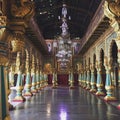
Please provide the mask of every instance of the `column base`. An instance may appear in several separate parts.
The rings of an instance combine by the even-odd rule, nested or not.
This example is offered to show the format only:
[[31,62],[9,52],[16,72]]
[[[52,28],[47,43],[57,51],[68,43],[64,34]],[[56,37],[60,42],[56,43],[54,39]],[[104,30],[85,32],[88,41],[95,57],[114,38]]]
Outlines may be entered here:
[[72,89],[75,89],[75,86],[71,86],[68,88]]
[[91,94],[92,93],[96,93],[96,89],[90,89]]
[[30,91],[32,92],[32,94],[34,95],[39,92],[35,89]]
[[41,88],[37,88],[38,93],[40,90],[41,92]]
[[83,88],[83,85],[79,86]]
[[57,86],[52,86],[52,89],[57,89]]
[[86,87],[86,90],[90,90],[90,87]]
[[6,120],[11,120],[10,115],[8,115],[3,119]]
[[120,103],[117,107],[120,111]]
[[86,89],[85,85],[84,87],[83,85],[83,89]]
[[14,110],[13,104],[12,106],[10,103],[9,103],[8,102],[9,110]]
[[105,96],[104,99],[105,101],[110,102],[117,101],[117,99],[115,97],[111,96]]
[[96,92],[96,94],[94,95],[99,96],[105,96],[105,93],[103,92]]
[[24,96],[26,97],[30,97],[33,96],[31,92],[25,92]]
[[88,87],[85,85],[83,85],[83,89],[86,89]]
[[25,100],[26,99],[22,96],[16,96],[14,100],[13,98],[13,102],[24,102]]

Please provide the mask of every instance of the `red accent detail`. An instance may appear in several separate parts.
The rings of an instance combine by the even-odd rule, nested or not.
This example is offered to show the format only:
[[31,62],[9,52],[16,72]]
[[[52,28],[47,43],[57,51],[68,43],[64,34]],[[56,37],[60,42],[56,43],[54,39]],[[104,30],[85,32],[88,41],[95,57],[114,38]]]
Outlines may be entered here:
[[70,89],[75,89],[77,87],[70,87]]
[[[68,83],[69,75],[67,74],[58,74],[57,77],[58,81],[57,81],[59,86],[70,86],[68,85],[69,81]],[[79,83],[78,78],[78,74],[74,74],[74,79],[73,77],[74,81],[74,85],[77,86],[78,86]],[[49,74],[48,77],[48,84],[51,85],[52,85],[52,79],[53,75],[51,74]]]
[[49,74],[48,77],[48,84],[51,85],[52,85],[52,79],[53,75],[51,74]]
[[32,95],[28,95],[30,94],[26,95],[28,94],[23,95],[27,97],[28,96],[29,97],[30,96],[34,96]]
[[119,100],[115,99],[117,100],[106,100],[104,99],[105,102],[115,102]]
[[21,100],[15,100],[14,98],[13,102],[25,102],[26,100],[25,99]]
[[95,93],[92,94],[96,94],[94,95],[97,96],[107,96],[105,95],[101,95],[103,94],[99,95],[101,94],[96,95],[97,94]]
[[63,86],[68,86],[68,82],[69,84],[68,80],[69,78],[68,74],[59,74],[57,75],[58,81],[58,85]]
[[117,107],[120,111],[120,105],[119,105]]

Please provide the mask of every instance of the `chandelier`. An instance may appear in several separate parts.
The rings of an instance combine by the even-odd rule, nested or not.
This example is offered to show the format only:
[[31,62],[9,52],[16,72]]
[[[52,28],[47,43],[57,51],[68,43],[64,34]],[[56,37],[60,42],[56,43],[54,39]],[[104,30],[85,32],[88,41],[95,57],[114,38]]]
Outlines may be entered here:
[[58,16],[59,21],[61,19],[62,21],[62,25],[60,26],[61,30],[61,35],[57,38],[57,42],[54,43],[54,44],[57,48],[57,54],[56,52],[57,62],[59,62],[61,67],[67,67],[67,63],[71,61],[72,55],[72,42],[70,38],[70,34],[68,30],[68,28],[67,19],[69,19],[70,21],[71,17],[70,16],[67,18],[68,14],[67,16],[67,11],[66,4],[63,4],[62,10],[62,14],[61,18],[60,16]]

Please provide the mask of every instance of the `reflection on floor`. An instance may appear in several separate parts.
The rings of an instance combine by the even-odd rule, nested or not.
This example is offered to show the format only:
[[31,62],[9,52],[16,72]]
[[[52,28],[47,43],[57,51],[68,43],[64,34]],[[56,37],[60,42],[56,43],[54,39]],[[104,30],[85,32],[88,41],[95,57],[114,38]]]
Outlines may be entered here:
[[16,106],[16,109],[12,111],[10,111],[11,120],[119,120],[120,118],[120,110],[117,109],[109,104],[106,103],[102,100],[96,97],[96,96],[81,88],[72,89],[72,90],[67,87],[58,87],[58,89],[53,89],[50,87],[48,87],[41,91],[30,99],[25,102],[20,104]]

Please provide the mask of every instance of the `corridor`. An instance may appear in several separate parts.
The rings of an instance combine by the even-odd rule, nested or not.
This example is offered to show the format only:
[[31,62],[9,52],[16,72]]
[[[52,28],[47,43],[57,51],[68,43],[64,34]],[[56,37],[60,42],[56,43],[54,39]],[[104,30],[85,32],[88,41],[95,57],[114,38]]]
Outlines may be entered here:
[[23,103],[18,105],[16,108],[16,110],[10,111],[11,120],[119,120],[120,118],[120,110],[117,109],[111,105],[106,103],[102,100],[98,98],[92,94],[85,90],[81,88],[76,87],[76,89],[70,89],[67,87],[58,87],[57,89],[53,89],[50,87],[48,87],[38,93],[30,99]]

